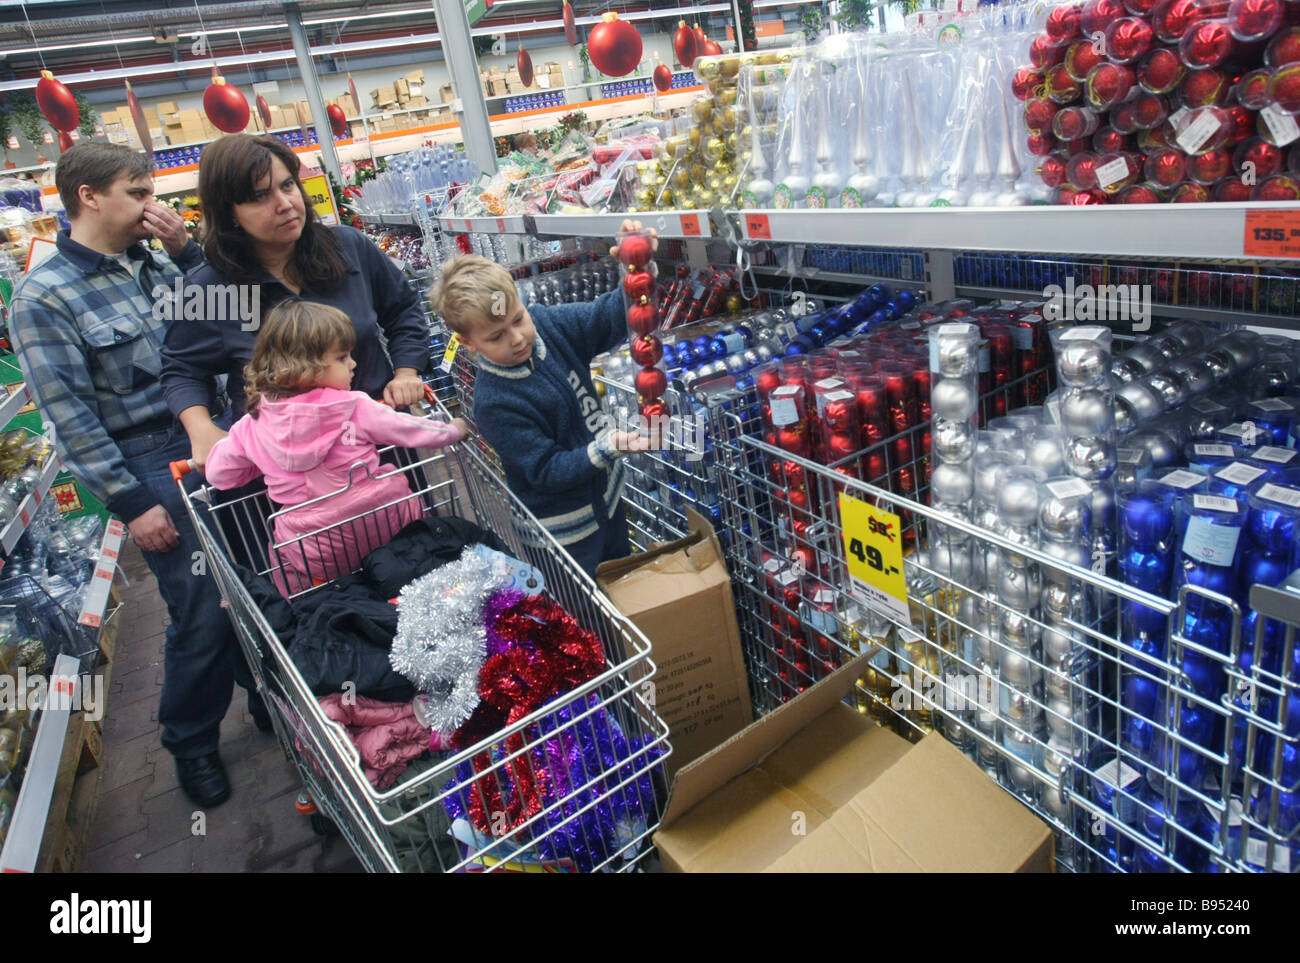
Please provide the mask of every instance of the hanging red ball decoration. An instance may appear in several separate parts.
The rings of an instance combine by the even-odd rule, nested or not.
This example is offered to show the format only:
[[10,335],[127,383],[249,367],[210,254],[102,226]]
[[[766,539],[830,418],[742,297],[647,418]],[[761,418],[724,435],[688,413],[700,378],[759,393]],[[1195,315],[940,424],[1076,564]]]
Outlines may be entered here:
[[641,35],[631,23],[619,19],[615,12],[607,12],[601,23],[593,27],[588,38],[588,55],[591,61],[601,73],[614,77],[620,77],[632,72],[640,62],[643,48]]
[[639,407],[639,411],[642,417],[652,424],[658,419],[665,419],[670,417],[670,411],[666,403],[661,398],[643,402]]
[[331,130],[335,137],[342,137],[346,135],[349,129],[345,112],[338,104],[327,105],[326,112],[328,117]]
[[652,77],[655,88],[661,93],[666,93],[671,89],[673,77],[670,68],[665,64],[660,63],[653,72]]
[[702,56],[706,54],[705,47],[708,42],[707,36],[702,28],[697,23],[693,25],[693,31],[696,37],[696,45],[697,57]]
[[651,335],[635,337],[630,347],[630,353],[634,362],[643,367],[651,367],[658,364],[663,356],[663,347],[658,338]]
[[627,310],[627,318],[629,327],[636,335],[647,336],[654,332],[658,326],[658,312],[654,305],[646,303],[631,305]]
[[644,367],[637,372],[634,380],[635,390],[643,401],[652,401],[663,395],[667,388],[667,379],[664,371],[656,367]]
[[256,98],[256,107],[264,129],[270,130],[272,125],[272,120],[269,105],[264,96],[259,94]]
[[56,130],[70,132],[78,126],[80,119],[80,113],[73,95],[65,85],[56,79],[49,70],[41,70],[41,78],[35,87],[35,95],[38,106],[43,115]]
[[74,144],[70,133],[66,131],[58,131],[58,146],[61,153],[67,150]]
[[722,48],[717,43],[710,39],[706,39],[703,52],[706,56],[720,56],[723,52]]
[[569,0],[564,0],[562,11],[563,26],[566,42],[570,46],[575,48],[578,44],[578,37],[575,16]]
[[204,93],[203,102],[205,114],[215,127],[227,133],[239,133],[247,127],[250,117],[248,104],[243,94],[235,87],[214,71],[213,80]]
[[673,36],[673,44],[675,56],[681,65],[688,68],[692,67],[699,52],[699,45],[694,31],[688,26],[684,20],[680,20],[678,27]]
[[525,48],[521,46],[518,51],[516,60],[516,64],[522,86],[526,88],[532,86],[534,78],[534,68],[530,55]]
[[152,137],[141,105],[133,90],[129,80],[125,81],[128,110],[132,118],[136,131],[141,143],[145,146],[145,153],[152,157],[153,150]]
[[649,298],[653,293],[656,281],[654,276],[650,271],[637,270],[627,274],[623,280],[624,291],[634,303],[640,302],[642,298]]
[[653,247],[649,236],[645,234],[635,234],[622,237],[618,246],[619,253],[618,258],[634,272],[644,268],[650,261],[653,255]]

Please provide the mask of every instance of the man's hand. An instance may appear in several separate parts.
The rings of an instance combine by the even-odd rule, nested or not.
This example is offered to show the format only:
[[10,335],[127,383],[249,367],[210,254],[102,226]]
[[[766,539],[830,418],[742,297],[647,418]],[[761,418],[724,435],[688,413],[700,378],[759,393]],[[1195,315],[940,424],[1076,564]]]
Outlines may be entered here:
[[385,387],[383,400],[396,409],[404,408],[425,398],[424,384],[415,370],[410,368],[398,368],[394,377]]
[[[636,231],[642,230],[642,224],[639,220],[627,219],[620,225],[620,234],[624,234]],[[657,251],[658,245],[657,234],[657,230],[650,228],[652,251]],[[618,258],[618,245],[615,245],[610,248],[611,257]]]
[[167,511],[162,505],[157,505],[128,522],[128,530],[132,538],[141,549],[157,553],[167,553],[179,546],[179,536]]
[[229,433],[210,421],[206,425],[190,433],[193,459],[199,472],[203,473],[211,450],[220,439],[225,437]]
[[146,203],[143,219],[144,225],[151,234],[160,241],[169,256],[174,257],[182,251],[190,239],[183,218],[168,206],[152,200]]

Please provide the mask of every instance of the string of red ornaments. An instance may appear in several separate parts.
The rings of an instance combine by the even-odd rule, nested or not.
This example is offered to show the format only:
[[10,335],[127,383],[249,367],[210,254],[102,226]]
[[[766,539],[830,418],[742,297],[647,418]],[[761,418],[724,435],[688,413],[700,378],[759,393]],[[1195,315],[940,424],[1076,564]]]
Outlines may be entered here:
[[668,408],[662,397],[667,388],[667,375],[662,367],[663,345],[657,335],[661,322],[659,308],[656,302],[657,280],[653,272],[653,240],[649,230],[623,233],[619,238],[618,257],[625,269],[623,280],[632,360],[642,368],[636,374],[634,383],[638,396],[640,414],[649,422],[668,415]]

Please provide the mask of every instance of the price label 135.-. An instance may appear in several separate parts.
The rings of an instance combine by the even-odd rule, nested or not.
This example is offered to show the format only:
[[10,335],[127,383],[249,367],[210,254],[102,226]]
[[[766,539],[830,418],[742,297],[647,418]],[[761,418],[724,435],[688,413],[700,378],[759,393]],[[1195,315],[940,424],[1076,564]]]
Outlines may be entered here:
[[871,607],[907,622],[910,618],[903,568],[901,529],[899,516],[842,493],[839,497],[845,554],[854,594]]

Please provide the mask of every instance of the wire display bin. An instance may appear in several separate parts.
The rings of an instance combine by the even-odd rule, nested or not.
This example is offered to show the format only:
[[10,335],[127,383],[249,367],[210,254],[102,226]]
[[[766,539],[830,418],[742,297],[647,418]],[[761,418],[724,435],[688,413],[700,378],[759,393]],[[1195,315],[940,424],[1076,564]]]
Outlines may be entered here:
[[[470,747],[407,770],[388,791],[377,790],[366,777],[358,750],[340,724],[330,720],[235,568],[238,561],[265,577],[284,576],[280,548],[267,543],[275,509],[264,492],[229,499],[202,485],[184,496],[248,662],[269,710],[281,747],[296,766],[305,786],[302,809],[319,808],[313,823],[322,832],[331,822],[369,871],[631,871],[651,854],[650,838],[659,821],[666,791],[662,763],[669,752],[667,728],[645,696],[654,667],[646,637],[619,614],[472,448],[460,444],[402,468],[426,515],[467,517],[502,540],[510,554],[533,565],[544,579],[545,593],[602,643],[606,667],[596,676]],[[343,525],[385,525],[384,508],[305,537],[318,544],[339,544]],[[356,570],[361,559],[339,559],[341,572]],[[468,816],[475,810],[491,823],[478,828]],[[291,601],[320,589],[314,586],[290,595]],[[594,743],[600,752],[581,751]]]

